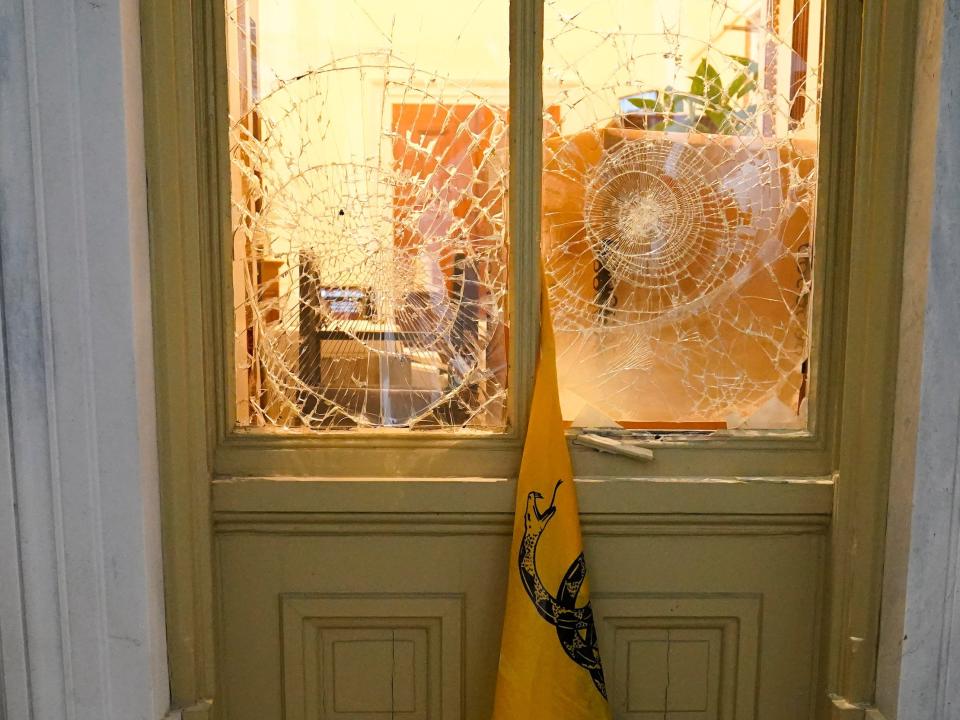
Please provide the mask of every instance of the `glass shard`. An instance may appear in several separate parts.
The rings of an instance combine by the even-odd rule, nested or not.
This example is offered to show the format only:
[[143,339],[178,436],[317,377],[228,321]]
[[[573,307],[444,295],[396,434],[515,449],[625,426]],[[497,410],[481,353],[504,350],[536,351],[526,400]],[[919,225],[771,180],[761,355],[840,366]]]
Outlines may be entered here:
[[819,114],[821,0],[546,0],[543,82],[545,121],[542,215],[542,245],[556,324],[561,398],[565,419],[575,425],[657,429],[804,429],[809,386],[810,306]]
[[508,80],[508,1],[453,3],[422,0],[400,3],[377,0],[228,0],[227,5],[236,392],[235,410],[238,426],[313,430],[390,427],[500,431],[505,427],[507,247],[506,219]]

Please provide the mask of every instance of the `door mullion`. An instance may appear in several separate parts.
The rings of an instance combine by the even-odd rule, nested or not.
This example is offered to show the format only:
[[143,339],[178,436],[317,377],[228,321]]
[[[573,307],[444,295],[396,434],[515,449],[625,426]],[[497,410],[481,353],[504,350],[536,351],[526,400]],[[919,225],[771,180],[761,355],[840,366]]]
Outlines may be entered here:
[[539,257],[542,145],[542,102],[543,0],[510,0],[510,168],[509,215],[511,283],[510,292],[510,319],[513,362],[509,379],[511,423],[523,434],[527,419],[536,359],[539,324]]

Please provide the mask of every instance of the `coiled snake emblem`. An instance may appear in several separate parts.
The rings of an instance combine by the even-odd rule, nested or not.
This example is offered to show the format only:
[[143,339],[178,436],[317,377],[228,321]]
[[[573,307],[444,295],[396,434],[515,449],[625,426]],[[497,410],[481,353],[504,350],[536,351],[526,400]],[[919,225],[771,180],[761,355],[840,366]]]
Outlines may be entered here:
[[607,698],[592,609],[589,602],[581,607],[576,607],[576,600],[586,575],[585,561],[582,553],[575,559],[566,572],[555,595],[550,592],[541,580],[536,567],[536,552],[540,538],[556,511],[556,495],[562,480],[555,486],[549,507],[541,512],[536,502],[544,497],[536,491],[528,493],[524,518],[524,533],[519,552],[519,567],[522,584],[541,617],[556,627],[557,636],[565,653],[575,662],[590,673],[594,684],[603,697]]

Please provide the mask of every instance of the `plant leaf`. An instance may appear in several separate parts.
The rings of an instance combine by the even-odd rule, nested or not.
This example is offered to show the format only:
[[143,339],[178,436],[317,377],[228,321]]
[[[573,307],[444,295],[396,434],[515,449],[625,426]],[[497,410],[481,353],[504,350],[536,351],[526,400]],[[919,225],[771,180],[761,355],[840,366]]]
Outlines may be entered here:
[[691,84],[690,89],[690,93],[699,97],[705,97],[705,82],[703,77],[699,75],[694,76],[690,76]]
[[727,57],[746,68],[749,74],[755,77],[758,75],[759,70],[759,66],[757,62],[746,57],[737,55],[727,54]]
[[755,79],[746,74],[739,74],[731,83],[728,90],[729,97],[734,98],[740,98],[756,88],[756,83]]
[[718,71],[713,66],[708,64],[706,71],[707,86],[706,91],[706,95],[710,101],[716,104],[720,104],[722,100],[723,90],[723,85]]
[[647,109],[656,109],[658,103],[658,99],[648,98],[629,97],[628,100],[631,104],[638,108]]
[[719,133],[722,132],[727,124],[727,114],[723,112],[712,110],[708,110],[705,114],[706,116],[711,122],[714,127],[715,131]]

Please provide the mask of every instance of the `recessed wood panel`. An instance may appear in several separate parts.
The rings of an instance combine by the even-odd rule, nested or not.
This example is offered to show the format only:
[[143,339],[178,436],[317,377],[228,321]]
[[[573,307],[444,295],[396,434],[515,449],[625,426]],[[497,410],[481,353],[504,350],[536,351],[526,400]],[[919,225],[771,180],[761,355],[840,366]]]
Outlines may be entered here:
[[280,598],[285,720],[379,720],[385,716],[402,720],[428,720],[434,718],[459,718],[462,615],[459,597],[347,595],[285,595]]
[[626,720],[746,720],[754,718],[760,635],[761,598],[757,596],[685,595],[674,597],[636,593],[615,596],[595,595],[594,600],[612,707],[617,717]]
[[[381,513],[224,514],[218,526],[217,546],[220,577],[221,709],[225,720],[312,720],[324,716],[326,693],[338,683],[323,668],[332,642],[385,640],[388,632],[394,688],[388,699],[397,718],[427,717],[431,720],[489,720],[495,682],[506,578],[510,568],[510,514]],[[622,503],[616,516],[584,513],[585,544],[597,625],[615,720],[809,720],[813,717],[819,607],[825,545],[825,524],[820,516],[644,516],[630,503]],[[368,712],[349,692],[356,665],[347,651],[341,671],[341,710],[346,713]],[[378,655],[375,683],[387,676],[384,647]]]
[[[723,635],[722,629],[709,627],[683,628],[678,621],[667,618],[633,618],[633,620],[650,622],[651,627],[613,626],[607,634],[612,634],[613,653],[606,661],[611,703],[619,719],[631,720],[720,720],[720,680],[722,672],[731,673],[735,668],[721,666]],[[664,628],[653,628],[659,622]]]
[[[376,634],[383,636],[376,639],[371,638],[361,630],[339,631],[354,637],[332,642],[321,664],[330,666],[327,676],[319,678],[322,687],[321,696],[326,700],[322,716],[329,717],[374,713],[392,713],[395,709],[393,698],[393,655],[394,643],[391,631],[382,631]],[[307,678],[311,685],[318,679]]]
[[[629,638],[625,632],[616,638],[617,657],[613,661],[614,667],[621,668],[619,684],[612,684],[611,700],[622,714],[636,714],[654,712],[662,714],[665,710],[669,679],[668,661],[669,655],[669,643],[666,631],[648,630],[638,630]],[[607,674],[611,675],[608,661]]]
[[719,697],[718,693],[721,670],[719,660],[721,652],[721,632],[715,629],[698,630],[669,630],[668,675],[669,680],[666,709],[671,715],[681,713],[706,720],[717,720],[719,709]]

